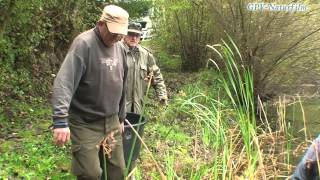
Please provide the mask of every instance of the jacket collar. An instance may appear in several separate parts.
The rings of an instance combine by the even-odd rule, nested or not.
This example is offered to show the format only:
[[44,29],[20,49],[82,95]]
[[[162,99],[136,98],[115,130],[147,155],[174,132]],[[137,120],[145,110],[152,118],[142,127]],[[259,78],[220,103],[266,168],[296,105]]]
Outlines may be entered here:
[[130,48],[127,44],[123,42],[124,46],[126,50],[126,52],[137,53],[139,53],[141,50],[141,46],[139,44],[135,47],[134,48]]

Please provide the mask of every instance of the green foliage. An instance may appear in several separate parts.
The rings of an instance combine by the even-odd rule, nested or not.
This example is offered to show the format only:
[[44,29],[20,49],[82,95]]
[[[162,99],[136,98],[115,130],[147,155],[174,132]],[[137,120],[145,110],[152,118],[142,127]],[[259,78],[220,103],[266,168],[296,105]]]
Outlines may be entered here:
[[[223,41],[222,45],[217,46],[222,48],[218,50],[214,49],[220,55],[227,69],[226,73],[219,72],[218,77],[213,77],[212,74],[204,72],[198,78],[202,80],[189,85],[183,88],[183,95],[176,98],[176,111],[181,111],[189,116],[183,119],[189,122],[189,127],[200,134],[200,140],[204,149],[208,148],[211,153],[213,161],[206,162],[204,166],[193,167],[191,176],[190,174],[186,175],[192,179],[201,176],[201,178],[206,177],[215,177],[212,179],[232,179],[237,174],[243,174],[243,177],[254,178],[257,170],[258,161],[261,156],[257,139],[257,131],[256,133],[254,106],[252,106],[254,100],[253,95],[253,86],[252,73],[248,70],[238,65],[235,60],[235,56],[240,55],[232,39],[227,43]],[[246,166],[238,172],[229,162],[231,158],[236,162],[241,164],[237,157],[234,157],[239,151],[235,144],[241,144],[240,149],[244,150],[243,156],[239,156],[246,162]],[[167,172],[173,177],[176,173],[172,169],[167,167]],[[209,80],[213,83],[205,84]],[[214,83],[216,81],[219,83]],[[201,171],[196,170],[201,169]],[[181,174],[176,175],[181,176]]]
[[155,40],[149,41],[142,41],[141,44],[142,45],[149,48],[150,47],[152,47],[152,52],[156,58],[157,62],[157,64],[160,68],[162,70],[168,72],[176,72],[177,70],[181,70],[181,63],[182,63],[180,55],[170,54],[168,54],[167,50],[162,45],[160,41],[160,39],[156,38]]
[[[156,15],[154,19],[155,28],[157,35],[156,39],[167,52],[171,54],[180,54],[182,61],[182,71],[197,71],[205,67],[209,55],[214,59],[218,56],[211,56],[205,47],[205,44],[215,44],[221,39],[226,39],[226,32],[230,35],[239,46],[239,50],[243,57],[243,61],[237,58],[238,63],[243,65],[248,68],[252,68],[255,83],[254,84],[255,95],[258,95],[264,99],[268,98],[272,95],[275,88],[279,91],[286,91],[281,86],[285,83],[290,85],[295,84],[308,83],[313,84],[320,79],[318,77],[319,71],[319,60],[318,49],[320,42],[318,38],[320,31],[320,27],[317,23],[320,19],[319,13],[312,13],[318,11],[318,7],[314,1],[299,0],[295,2],[308,6],[308,11],[302,12],[294,12],[250,11],[246,9],[248,3],[253,3],[249,0],[237,1],[221,1],[199,0],[190,1],[167,0],[155,1],[155,9]],[[276,4],[289,4],[293,2],[289,0],[282,1],[272,1]],[[223,65],[220,70],[225,70]]]
[[149,11],[152,5],[152,1],[150,0],[133,0],[129,1],[120,1],[116,3],[113,3],[123,8],[128,11],[130,18],[133,19],[148,15],[149,15]]
[[69,174],[70,158],[70,147],[69,145],[62,149],[54,145],[53,146],[51,131],[48,127],[51,123],[50,113],[51,111],[49,107],[43,104],[45,101],[41,98],[31,98],[28,103],[21,101],[12,100],[7,102],[7,105],[0,109],[0,125],[1,129],[0,136],[0,170],[0,179],[44,179],[48,178],[55,179],[73,179],[75,178]]
[[[94,0],[89,2],[84,0],[79,1],[73,0],[66,1],[52,0],[48,1],[40,0],[21,1],[7,0],[1,1],[0,36],[0,58],[1,62],[0,69],[3,73],[4,79],[0,86],[10,86],[5,88],[0,88],[1,93],[11,96],[18,96],[22,92],[30,94],[37,93],[48,94],[48,89],[51,85],[52,81],[51,74],[56,73],[72,39],[75,35],[84,30],[93,27],[97,19],[101,12]],[[14,80],[24,81],[24,85],[15,90],[14,86],[20,85]],[[11,83],[8,77],[13,78],[13,83]],[[32,84],[40,84],[44,85],[41,87]]]
[[[16,99],[23,100],[24,100],[29,97],[25,96],[28,94],[32,94],[33,89],[33,85],[30,81],[31,77],[30,78],[30,73],[25,69],[20,69],[15,71],[10,68],[2,67],[0,65],[0,71],[2,75],[2,77],[0,80],[0,95],[3,97],[10,96]],[[5,101],[1,102],[0,103],[1,104],[3,105],[7,102]]]
[[[34,179],[35,178],[44,179],[48,177],[55,177],[71,179],[72,177],[67,171],[69,164],[70,159],[66,160],[64,156],[66,156],[66,153],[61,154],[61,149],[51,144],[52,140],[51,139],[52,137],[48,135],[51,132],[47,132],[47,135],[38,139],[30,138],[23,142],[23,146],[20,144],[13,144],[6,148],[0,159],[0,177],[9,179],[14,178]],[[6,147],[7,141],[5,144],[1,145],[1,147]]]
[[[152,105],[146,106],[150,116],[144,130],[144,140],[168,178],[177,179],[234,179],[239,176],[244,179],[248,177],[254,179],[258,176],[252,177],[256,172],[265,169],[256,167],[255,163],[260,157],[252,150],[247,156],[243,136],[254,136],[254,130],[249,133],[240,133],[240,122],[237,115],[238,110],[233,105],[231,100],[226,98],[225,90],[220,76],[212,71],[206,71],[195,74],[183,74],[184,80],[187,84],[179,88],[178,92],[173,94],[167,107]],[[1,129],[0,136],[0,179],[44,179],[48,178],[55,179],[76,179],[69,173],[70,167],[70,146],[68,145],[63,149],[53,146],[51,131],[47,128],[51,123],[50,110],[43,98],[30,98],[28,103],[15,100],[7,101],[9,105],[0,109],[0,125]],[[138,162],[136,179],[159,179],[160,177],[149,154],[142,148],[141,157]],[[255,142],[250,145],[255,149]],[[268,165],[267,161],[261,161]],[[272,171],[268,177],[272,177]]]
[[[255,103],[253,91],[253,77],[251,69],[248,69],[242,66],[242,67],[235,61],[236,55],[242,58],[237,47],[235,45],[231,38],[229,38],[229,45],[224,40],[222,46],[223,58],[225,62],[227,71],[225,76],[221,77],[224,83],[224,87],[237,112],[239,124],[244,141],[248,156],[251,156],[260,147],[254,148],[259,145],[252,146],[252,142],[255,137],[256,123],[256,116],[254,103]],[[256,159],[250,157],[249,160],[250,160],[249,165],[257,163]],[[231,48],[235,49],[235,54]]]
[[[166,164],[166,173],[167,179],[174,179],[179,176],[176,175],[176,173],[174,169],[175,155],[174,153],[167,152],[167,154],[165,158]],[[175,149],[174,147],[173,149]]]
[[191,144],[191,140],[189,136],[184,133],[183,129],[179,128],[181,127],[175,126],[173,125],[170,129],[165,125],[160,124],[156,123],[153,127],[149,127],[152,128],[149,130],[153,130],[158,132],[159,133],[157,138],[166,139],[167,142],[171,144],[175,144],[177,143],[181,145],[183,148],[183,146],[187,146]]
[[[0,94],[12,97],[27,95],[48,95],[53,79],[51,74],[56,74],[73,38],[78,34],[83,31],[94,27],[101,13],[101,9],[104,3],[98,1],[76,0],[66,0],[68,1],[52,0],[47,1],[41,0],[20,1],[10,0],[2,0],[0,8],[0,70],[4,78],[1,83]],[[139,1],[131,1],[127,3],[120,2],[119,5],[124,6],[130,13],[131,17],[140,16],[149,10],[152,4],[151,1],[137,0]],[[36,86],[39,84],[43,86]]]
[[182,71],[197,71],[204,67],[206,62],[207,50],[205,47],[205,43],[212,41],[212,32],[213,24],[207,22],[210,22],[209,11],[206,1],[202,0],[192,1],[164,1],[155,1],[156,11],[156,18],[154,19],[156,26],[156,32],[158,35],[157,41],[171,53],[180,54],[182,61]]
[[158,64],[160,68],[165,70],[166,71],[170,71],[175,72],[173,71],[181,70],[181,58],[176,56],[170,56],[166,53],[163,51],[162,51],[157,54],[157,56]]

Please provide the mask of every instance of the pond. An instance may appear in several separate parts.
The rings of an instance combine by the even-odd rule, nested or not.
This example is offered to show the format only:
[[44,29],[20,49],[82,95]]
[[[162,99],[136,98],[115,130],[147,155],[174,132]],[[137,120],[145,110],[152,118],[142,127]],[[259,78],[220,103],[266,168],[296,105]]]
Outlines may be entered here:
[[[313,139],[317,137],[320,132],[320,98],[312,98],[314,99],[309,99],[303,100],[300,105],[300,102],[296,102],[286,108],[286,120],[290,122],[292,126],[293,130],[293,136],[295,137],[299,137],[303,139],[304,139],[305,133],[304,126],[306,126],[306,132],[308,139]],[[302,107],[301,109],[301,105],[302,103]]]
[[[292,149],[293,150],[292,154],[291,164],[296,165],[300,161],[304,154],[307,148],[311,143],[311,141],[315,139],[320,133],[320,98],[318,97],[316,98],[310,98],[302,100],[301,102],[297,101],[293,103],[286,107],[286,113],[285,118],[288,124],[290,123],[292,129],[290,131],[294,139]],[[308,142],[306,143],[305,139],[308,139]]]

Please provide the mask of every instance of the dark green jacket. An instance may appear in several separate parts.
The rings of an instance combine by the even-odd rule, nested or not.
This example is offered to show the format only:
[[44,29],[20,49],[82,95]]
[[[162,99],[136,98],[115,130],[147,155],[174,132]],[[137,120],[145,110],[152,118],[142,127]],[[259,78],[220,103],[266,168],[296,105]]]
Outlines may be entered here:
[[166,87],[164,83],[163,77],[158,66],[156,64],[155,59],[149,51],[143,47],[139,45],[135,48],[130,50],[127,45],[123,44],[127,50],[127,56],[128,74],[127,79],[126,102],[126,108],[127,112],[141,113],[143,101],[143,98],[146,92],[148,83],[147,76],[153,74],[152,86],[155,88],[159,100],[163,99],[167,99]]

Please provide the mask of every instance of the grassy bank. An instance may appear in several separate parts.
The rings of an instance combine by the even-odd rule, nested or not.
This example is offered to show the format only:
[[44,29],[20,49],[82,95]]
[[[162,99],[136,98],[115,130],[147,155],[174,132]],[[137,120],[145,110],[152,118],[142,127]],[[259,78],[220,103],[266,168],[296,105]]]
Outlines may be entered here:
[[[201,79],[198,83],[190,84],[183,87],[175,94],[172,100],[167,108],[158,108],[157,105],[149,105],[149,115],[150,119],[146,126],[145,133],[145,140],[158,162],[169,179],[175,179],[179,178],[184,179],[255,179],[280,178],[286,177],[292,169],[290,163],[293,153],[290,147],[292,139],[289,129],[284,127],[283,122],[276,120],[279,126],[271,128],[267,121],[259,122],[257,127],[251,124],[243,117],[239,117],[238,111],[233,108],[232,103],[223,96],[224,92],[221,88],[222,84],[218,81],[216,73],[204,72],[203,73],[190,75],[193,79]],[[158,172],[148,153],[144,150],[136,173],[141,175],[141,179],[160,179]],[[243,121],[241,126],[238,119]]]
[[68,172],[70,162],[69,151],[70,145],[62,149],[53,145],[51,131],[49,127],[51,124],[51,120],[50,116],[51,112],[47,101],[40,98],[37,98],[26,101],[12,100],[7,101],[6,105],[1,109],[0,118],[0,124],[1,128],[0,137],[0,179],[45,179],[49,177],[53,179],[72,179]]
[[[292,158],[294,153],[301,154],[301,152],[295,152],[293,143],[301,141],[293,138],[291,125],[286,122],[286,105],[285,100],[279,99],[276,112],[278,116],[268,119],[265,107],[260,105],[260,113],[256,113],[256,105],[259,105],[259,100],[255,100],[253,96],[252,76],[249,70],[240,68],[231,61],[236,55],[226,46],[219,46],[221,51],[221,58],[225,60],[225,67],[230,68],[224,73],[217,70],[208,70],[197,73],[181,73],[165,72],[164,77],[169,90],[170,98],[168,107],[161,106],[151,93],[146,105],[148,121],[145,127],[144,139],[151,152],[151,156],[145,147],[142,151],[135,173],[136,179],[160,179],[159,171],[151,157],[155,158],[167,179],[246,179],[282,179],[288,176],[292,170]],[[70,165],[70,144],[61,149],[53,145],[51,132],[49,128],[51,121],[51,112],[48,102],[41,98],[34,98],[30,97],[23,100],[16,99],[7,100],[1,109],[0,118],[0,179],[76,179],[69,173]]]
[[[211,71],[206,71],[201,73],[191,74],[164,73],[171,91],[171,98],[167,108],[153,102],[152,95],[147,104],[147,108],[149,120],[145,128],[144,140],[161,167],[168,179],[234,179],[238,178],[243,179],[248,178],[252,179],[281,178],[287,176],[292,169],[290,163],[293,153],[292,145],[294,140],[291,135],[290,126],[286,125],[283,118],[285,115],[284,104],[279,104],[279,118],[274,120],[277,126],[268,125],[267,121],[259,122],[248,134],[244,134],[240,126],[237,111],[227,97],[217,74]],[[70,146],[60,148],[53,146],[51,132],[48,128],[51,123],[50,117],[51,111],[47,102],[40,99],[35,99],[27,103],[19,101],[11,101],[9,106],[1,110],[0,122],[1,127],[0,140],[0,179],[16,178],[33,179],[75,179],[69,172],[70,160]],[[159,179],[159,173],[145,148],[143,148],[136,172],[136,179]],[[187,79],[190,83],[183,82],[179,83],[182,78]],[[174,88],[173,84],[182,84]],[[169,78],[176,77],[176,79]]]

